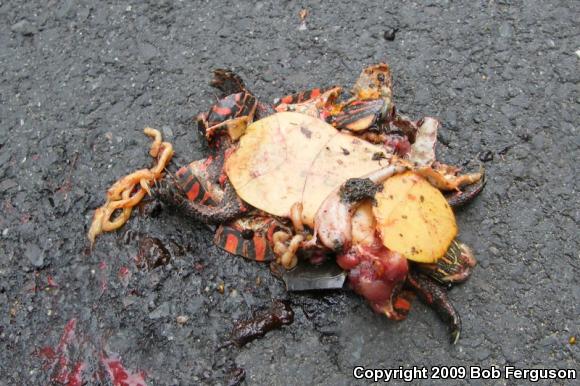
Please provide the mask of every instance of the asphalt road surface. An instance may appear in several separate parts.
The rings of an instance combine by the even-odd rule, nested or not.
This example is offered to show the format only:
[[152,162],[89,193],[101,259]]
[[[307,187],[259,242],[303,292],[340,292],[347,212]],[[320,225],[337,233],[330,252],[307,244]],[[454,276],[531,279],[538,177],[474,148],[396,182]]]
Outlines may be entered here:
[[[90,384],[109,384],[126,376],[125,384],[224,384],[232,381],[232,369],[245,368],[245,384],[353,384],[352,367],[387,368],[441,365],[579,369],[580,345],[571,342],[580,335],[580,288],[578,163],[579,159],[580,3],[576,1],[492,1],[374,2],[356,0],[331,2],[149,1],[1,1],[0,12],[0,384],[56,384],[82,379]],[[393,70],[397,109],[413,117],[436,116],[442,120],[438,158],[476,170],[482,158],[489,178],[485,191],[473,204],[457,213],[461,239],[473,247],[479,263],[470,280],[450,293],[463,318],[463,333],[457,346],[449,345],[446,329],[433,311],[416,301],[406,322],[393,322],[372,312],[362,299],[349,291],[288,295],[266,266],[230,256],[213,247],[211,231],[169,210],[138,210],[122,231],[100,237],[92,253],[87,252],[86,232],[94,209],[103,203],[105,191],[118,177],[150,164],[143,127],[157,127],[176,147],[175,165],[202,157],[204,149],[191,118],[215,101],[208,83],[212,69],[220,67],[235,69],[263,101],[313,86],[351,85],[364,65],[387,61]],[[272,298],[288,299],[295,313],[295,322],[241,348],[216,349],[226,341],[234,321],[268,305]],[[159,238],[171,256],[171,263],[148,271],[134,264],[139,245],[146,236]],[[398,27],[394,41],[385,40],[384,32]],[[300,28],[299,10],[308,9],[304,28]]]

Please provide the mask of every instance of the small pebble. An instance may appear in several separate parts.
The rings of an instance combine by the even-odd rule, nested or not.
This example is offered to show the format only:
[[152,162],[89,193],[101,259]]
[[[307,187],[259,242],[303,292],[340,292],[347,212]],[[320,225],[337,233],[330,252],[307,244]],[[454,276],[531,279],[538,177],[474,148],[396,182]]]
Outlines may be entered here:
[[184,315],[180,315],[176,317],[176,322],[181,325],[184,325],[190,319],[186,316]]
[[383,36],[385,40],[390,41],[394,41],[396,37],[396,33],[400,30],[397,28],[389,28],[389,29],[385,31]]
[[571,345],[575,345],[576,343],[576,338],[575,336],[571,336],[569,339],[569,344]]
[[220,294],[224,294],[225,289],[225,285],[223,282],[219,284],[218,283],[217,290]]
[[491,247],[490,248],[490,252],[495,256],[499,255],[500,252],[499,249],[493,246]]

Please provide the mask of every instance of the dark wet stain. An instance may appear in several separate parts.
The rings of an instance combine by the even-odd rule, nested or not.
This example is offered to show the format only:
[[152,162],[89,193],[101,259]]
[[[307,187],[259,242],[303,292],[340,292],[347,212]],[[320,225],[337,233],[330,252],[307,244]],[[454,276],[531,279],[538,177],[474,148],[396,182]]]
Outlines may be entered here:
[[150,237],[143,237],[139,243],[139,251],[136,260],[136,265],[140,268],[154,269],[154,268],[168,264],[171,259],[171,256],[168,250],[158,238]]
[[509,145],[508,145],[499,150],[497,153],[502,156],[507,154],[509,150],[515,146],[515,144],[511,144]]
[[245,379],[246,375],[245,369],[238,367],[236,367],[230,371],[229,376],[227,380],[227,385],[230,386],[237,386],[241,384]]
[[493,161],[494,157],[494,153],[492,151],[488,150],[485,151],[479,154],[479,157],[478,157],[481,162],[488,162]]
[[270,308],[267,310],[254,314],[252,319],[240,321],[235,324],[231,334],[230,341],[238,347],[241,347],[254,340],[263,336],[270,331],[280,328],[284,325],[288,325],[292,323],[294,319],[294,313],[290,306],[287,302],[280,300],[274,300]]
[[137,208],[140,215],[143,216],[154,218],[158,217],[161,213],[163,209],[162,204],[158,200],[148,199],[138,204]]

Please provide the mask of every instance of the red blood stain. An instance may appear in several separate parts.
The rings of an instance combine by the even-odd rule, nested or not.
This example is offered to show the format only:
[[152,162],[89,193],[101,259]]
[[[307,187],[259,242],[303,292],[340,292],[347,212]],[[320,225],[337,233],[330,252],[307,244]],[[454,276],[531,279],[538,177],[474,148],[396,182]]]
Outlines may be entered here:
[[32,217],[30,213],[23,213],[22,215],[21,213],[20,220],[21,224],[25,224],[29,222],[31,218]]
[[101,295],[106,291],[108,287],[107,278],[107,269],[108,267],[106,262],[102,260],[99,264],[99,268],[101,272],[100,277],[100,293]]
[[127,268],[128,267],[122,266],[119,270],[117,275],[120,281],[124,287],[127,287],[128,286],[131,275],[131,271]]
[[[72,386],[79,386],[87,384],[88,379],[99,379],[104,382],[103,377],[107,377],[114,386],[146,386],[146,373],[142,371],[133,373],[125,368],[120,359],[116,354],[95,349],[94,345],[79,342],[75,331],[77,324],[77,320],[73,318],[65,325],[63,333],[58,344],[54,347],[47,346],[36,350],[35,354],[44,359],[45,362],[43,368],[50,373],[50,384]],[[70,359],[71,352],[80,357],[91,358],[99,363],[92,367],[96,370],[91,374],[87,373],[88,366],[84,361]]]
[[129,273],[129,269],[127,267],[123,266],[119,269],[119,275],[124,276],[128,274]]
[[52,347],[46,347],[40,348],[37,352],[37,354],[41,357],[45,358],[46,362],[47,360],[47,365],[53,361],[56,355],[56,354]]
[[51,275],[47,276],[47,283],[49,288],[58,288],[59,286],[53,278],[54,277],[50,276]]
[[108,356],[104,354],[100,361],[106,369],[109,376],[114,386],[146,386],[145,378],[146,374],[143,372],[132,373],[125,368],[119,359],[112,355]]
[[82,375],[84,371],[86,368],[86,364],[82,362],[77,362],[73,369],[69,374],[67,382],[67,386],[80,386],[84,384]]
[[81,361],[72,362],[70,358],[70,345],[75,344],[75,331],[77,321],[73,317],[65,326],[64,331],[57,346],[53,349],[52,347],[44,347],[38,350],[37,354],[45,359],[45,363],[44,368],[50,370],[51,374],[51,382],[71,386],[79,386],[83,384],[82,374],[86,368],[86,364]]

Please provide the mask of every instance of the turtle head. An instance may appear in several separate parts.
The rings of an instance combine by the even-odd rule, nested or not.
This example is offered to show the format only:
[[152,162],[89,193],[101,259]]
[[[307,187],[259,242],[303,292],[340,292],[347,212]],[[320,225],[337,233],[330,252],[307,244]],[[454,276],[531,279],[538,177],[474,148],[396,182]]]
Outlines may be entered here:
[[383,62],[366,68],[362,71],[352,90],[352,92],[358,100],[374,100],[381,99],[385,102],[383,110],[383,114],[385,115],[392,110],[393,105],[392,100],[392,78],[389,66]]

